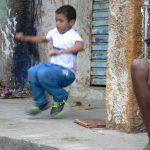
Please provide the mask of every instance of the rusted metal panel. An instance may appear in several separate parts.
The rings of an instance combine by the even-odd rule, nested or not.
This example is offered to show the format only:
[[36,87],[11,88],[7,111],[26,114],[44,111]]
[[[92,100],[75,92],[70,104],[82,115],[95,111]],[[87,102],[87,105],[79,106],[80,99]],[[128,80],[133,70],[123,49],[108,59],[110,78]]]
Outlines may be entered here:
[[108,15],[109,1],[107,0],[94,0],[93,3],[92,28],[92,46],[91,65],[91,84],[94,85],[105,85],[106,79],[106,55],[108,47]]

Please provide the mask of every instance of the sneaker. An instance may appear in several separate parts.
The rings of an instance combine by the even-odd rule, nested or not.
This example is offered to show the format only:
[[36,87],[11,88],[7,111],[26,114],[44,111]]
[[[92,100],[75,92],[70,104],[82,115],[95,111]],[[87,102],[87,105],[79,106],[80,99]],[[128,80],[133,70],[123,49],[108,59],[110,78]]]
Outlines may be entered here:
[[[50,114],[50,118],[60,118],[64,115],[65,111],[66,113],[69,107],[68,103],[67,103],[65,99],[63,102],[53,102],[52,107]],[[65,109],[64,107],[65,105]]]
[[31,110],[29,110],[28,114],[31,115],[36,115],[43,111],[48,109],[50,107],[49,102],[46,102],[46,103],[39,107],[40,106],[32,106]]

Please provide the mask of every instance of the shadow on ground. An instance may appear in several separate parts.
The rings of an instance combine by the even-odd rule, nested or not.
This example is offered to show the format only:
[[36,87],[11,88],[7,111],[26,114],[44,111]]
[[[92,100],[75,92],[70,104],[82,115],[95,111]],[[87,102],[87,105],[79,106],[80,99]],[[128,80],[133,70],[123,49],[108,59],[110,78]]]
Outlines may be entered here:
[[52,147],[42,145],[34,144],[34,143],[21,140],[18,140],[5,137],[0,137],[0,150],[59,150],[59,149]]

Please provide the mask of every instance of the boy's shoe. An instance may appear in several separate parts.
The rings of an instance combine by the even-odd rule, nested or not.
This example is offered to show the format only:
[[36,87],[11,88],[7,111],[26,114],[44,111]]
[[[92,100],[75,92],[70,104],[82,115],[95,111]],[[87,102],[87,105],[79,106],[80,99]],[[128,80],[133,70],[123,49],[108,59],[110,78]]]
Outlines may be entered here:
[[32,106],[31,110],[29,110],[28,114],[31,115],[36,115],[43,111],[48,109],[50,106],[49,102],[47,102],[41,106]]
[[69,110],[69,106],[67,102],[66,101],[65,99],[63,102],[53,102],[52,107],[50,114],[50,118],[61,118],[64,114],[66,112]]

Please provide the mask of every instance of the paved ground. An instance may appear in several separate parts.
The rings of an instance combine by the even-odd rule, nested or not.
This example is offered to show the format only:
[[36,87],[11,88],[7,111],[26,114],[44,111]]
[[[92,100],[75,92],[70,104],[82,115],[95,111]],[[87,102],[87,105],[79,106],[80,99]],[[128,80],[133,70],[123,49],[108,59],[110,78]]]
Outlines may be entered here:
[[[117,131],[104,129],[91,129],[85,128],[74,123],[74,119],[79,118],[93,118],[91,119],[99,118],[103,119],[105,117],[103,109],[97,108],[87,110],[83,107],[79,108],[74,107],[74,109],[70,112],[62,119],[50,119],[48,110],[35,117],[30,117],[25,113],[31,104],[32,104],[31,99],[0,99],[0,150],[1,150],[5,150],[5,146],[9,143],[10,146],[12,143],[16,146],[18,145],[12,140],[13,139],[18,141],[16,143],[21,143],[17,140],[22,140],[29,142],[34,143],[38,145],[42,145],[54,147],[50,150],[141,150],[145,146],[147,142],[147,138],[146,133],[130,134],[125,133]],[[36,150],[36,148],[27,149],[28,150]],[[4,137],[9,137],[10,139],[6,140]],[[47,148],[40,150],[49,150]],[[6,150],[10,150],[7,147]],[[13,150],[12,146],[10,149]],[[20,150],[16,148],[15,150]]]

